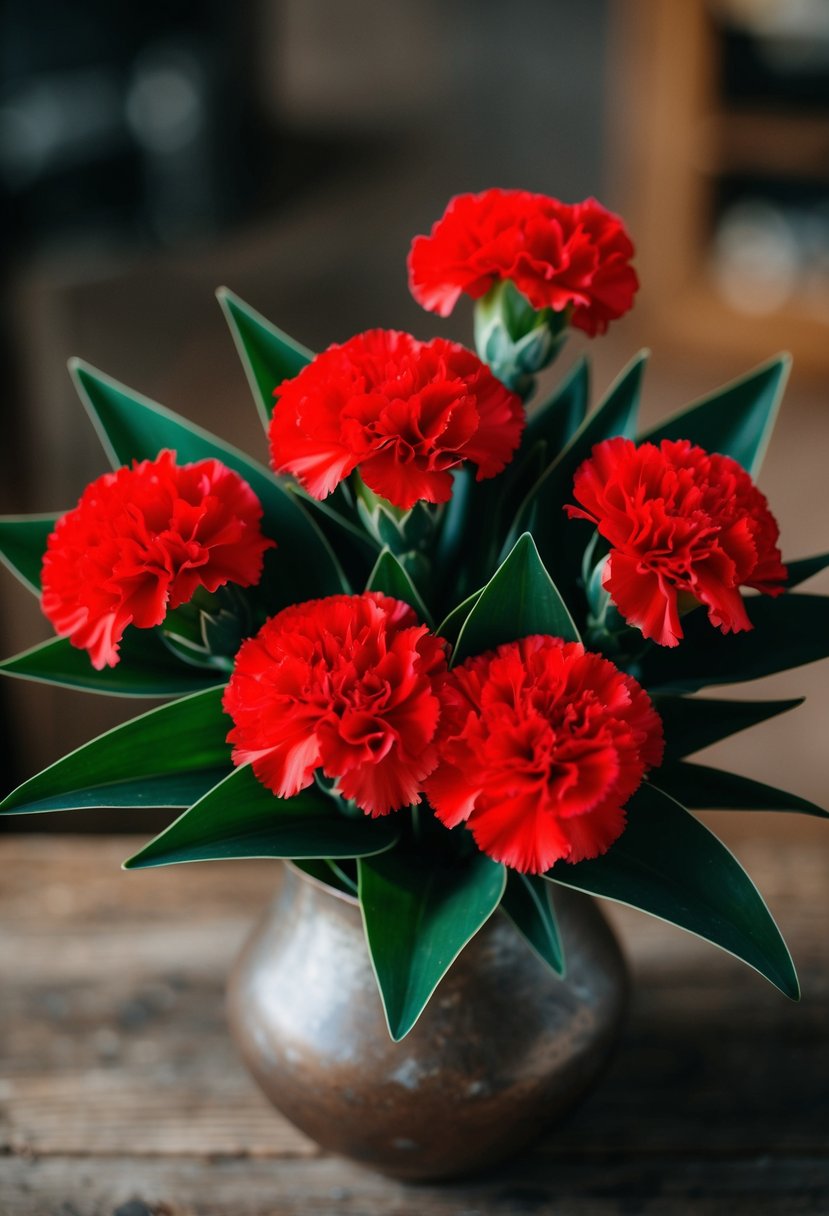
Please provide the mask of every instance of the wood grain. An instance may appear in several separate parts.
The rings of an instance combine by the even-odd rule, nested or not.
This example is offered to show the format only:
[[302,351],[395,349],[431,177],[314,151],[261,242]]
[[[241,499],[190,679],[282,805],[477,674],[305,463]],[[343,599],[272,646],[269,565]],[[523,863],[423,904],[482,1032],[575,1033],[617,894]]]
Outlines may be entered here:
[[818,1212],[829,1210],[829,940],[829,841],[826,824],[779,816],[709,816],[760,885],[792,948],[806,995],[796,1006],[735,960],[690,936],[626,909],[608,909],[631,958],[635,992],[623,1044],[603,1082],[563,1127],[521,1162],[481,1182],[440,1188],[407,1188],[325,1155],[266,1104],[237,1061],[223,1024],[223,979],[251,923],[275,890],[280,868],[269,862],[214,864],[126,874],[117,867],[137,841],[9,836],[0,843],[0,970],[0,1213],[4,1216],[187,1216],[290,1214],[499,1214],[711,1213]]

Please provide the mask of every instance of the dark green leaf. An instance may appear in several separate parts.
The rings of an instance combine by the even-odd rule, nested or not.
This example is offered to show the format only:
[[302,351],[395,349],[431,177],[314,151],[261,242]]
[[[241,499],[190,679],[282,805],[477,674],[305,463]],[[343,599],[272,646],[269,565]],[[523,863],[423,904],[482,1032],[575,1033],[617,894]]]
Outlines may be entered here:
[[143,868],[203,860],[254,858],[342,858],[373,854],[392,847],[400,832],[397,817],[390,815],[374,820],[364,815],[354,819],[339,812],[333,799],[311,787],[290,799],[280,799],[259,783],[248,765],[235,770],[125,864],[125,868]]
[[551,896],[550,885],[543,877],[520,873],[510,869],[501,907],[538,956],[559,975],[564,975],[564,954]]
[[412,857],[408,851],[396,850],[358,863],[358,887],[368,946],[392,1039],[398,1042],[411,1030],[435,989],[459,953],[496,909],[503,895],[506,879],[504,868],[479,853],[453,865]]
[[377,591],[406,603],[414,609],[420,621],[424,622],[432,628],[432,620],[427,608],[410,577],[398,560],[388,549],[384,549],[379,556],[366,585],[366,591]]
[[511,543],[520,531],[532,531],[540,549],[554,564],[563,586],[579,572],[582,551],[572,542],[575,534],[573,523],[566,518],[562,507],[572,499],[573,478],[578,468],[590,455],[594,446],[605,439],[619,435],[632,437],[635,433],[642,378],[648,352],[642,351],[626,368],[597,408],[581,425],[568,445],[527,494],[518,511],[506,543]]
[[678,761],[662,766],[654,775],[654,784],[689,808],[694,810],[711,809],[725,810],[738,809],[765,811],[788,811],[799,812],[822,818],[829,818],[829,813],[809,801],[798,796],[740,775],[701,765]]
[[67,639],[55,638],[0,662],[0,673],[41,682],[117,696],[155,697],[178,696],[225,683],[228,675],[219,670],[187,665],[176,660],[155,631],[130,629],[120,643],[120,660],[116,667],[95,671],[86,651],[73,647]]
[[666,758],[677,759],[693,753],[735,733],[803,704],[803,698],[787,700],[750,702],[669,696],[656,696],[653,701],[663,723],[666,747]]
[[584,420],[588,408],[590,372],[588,359],[583,355],[570,370],[565,378],[548,399],[533,409],[528,418],[523,444],[523,448],[529,451],[540,439],[545,443],[551,458],[555,458],[572,437]]
[[746,681],[805,664],[829,656],[829,597],[797,594],[778,597],[752,596],[747,601],[748,613],[754,626],[751,631],[725,635],[711,625],[704,610],[696,610],[683,619],[684,638],[675,649],[652,645],[631,671],[650,692],[690,692],[708,686]]
[[466,598],[451,611],[441,623],[436,631],[437,635],[446,639],[454,647],[461,629],[472,609],[482,594],[483,588]]
[[290,864],[317,881],[340,892],[350,895],[356,895],[356,884],[346,882],[339,868],[335,868],[335,863],[320,859],[292,859]]
[[54,529],[57,518],[54,514],[0,517],[0,561],[30,590],[39,596],[41,588],[41,570],[48,537]]
[[508,642],[533,634],[549,634],[570,641],[579,641],[579,636],[568,610],[539,556],[532,536],[524,534],[491,579],[470,611],[460,631],[453,656],[455,663]]
[[271,611],[301,600],[349,590],[337,560],[325,538],[294,495],[266,469],[230,445],[152,401],[132,391],[79,360],[72,360],[69,365],[77,388],[114,467],[136,460],[154,459],[163,448],[173,449],[182,463],[214,457],[240,474],[258,496],[264,511],[263,530],[277,541],[278,551],[268,557],[268,567],[274,572]]
[[361,523],[354,521],[358,518],[355,511],[346,500],[347,483],[341,483],[324,502],[314,499],[297,483],[289,481],[283,483],[288,491],[297,497],[306,511],[326,538],[353,587],[363,586],[380,550],[377,541],[367,533]]
[[783,354],[703,398],[647,432],[641,437],[642,441],[659,442],[663,439],[687,439],[709,451],[731,456],[755,477],[760,468],[774,424],[791,364],[790,357]]
[[263,424],[267,429],[274,403],[274,389],[285,379],[295,377],[313,357],[313,353],[284,333],[227,288],[221,286],[216,294],[230,329]]
[[698,935],[748,963],[793,1000],[799,998],[799,987],[791,957],[776,925],[755,886],[735,858],[711,832],[677,802],[657,788],[645,783],[628,803],[628,824],[620,837],[603,856],[572,865],[560,861],[546,875],[550,880],[642,910]]
[[89,807],[188,806],[215,785],[231,769],[230,748],[226,741],[229,723],[221,710],[221,687],[194,694],[152,710],[95,738],[20,785],[0,803],[0,813],[38,812]]
[[788,577],[786,583],[786,590],[792,589],[829,567],[829,552],[818,555],[787,562]]

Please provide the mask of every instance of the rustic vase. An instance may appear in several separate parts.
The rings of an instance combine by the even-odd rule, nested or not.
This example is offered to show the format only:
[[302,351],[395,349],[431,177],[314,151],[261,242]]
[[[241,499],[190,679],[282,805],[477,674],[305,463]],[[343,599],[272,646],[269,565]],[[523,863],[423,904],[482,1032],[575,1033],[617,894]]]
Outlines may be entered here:
[[554,897],[566,953],[567,975],[560,980],[539,960],[503,913],[497,911],[454,963],[411,1033],[398,1044],[389,1038],[365,942],[358,902],[286,865],[278,896],[247,942],[230,979],[229,1016],[232,1033],[249,1068],[269,1099],[289,1120],[324,1148],[398,1178],[427,1180],[469,1174],[509,1157],[543,1133],[585,1092],[604,1065],[617,1036],[624,1011],[627,985],[625,964],[617,942],[595,904],[585,896],[556,887]]

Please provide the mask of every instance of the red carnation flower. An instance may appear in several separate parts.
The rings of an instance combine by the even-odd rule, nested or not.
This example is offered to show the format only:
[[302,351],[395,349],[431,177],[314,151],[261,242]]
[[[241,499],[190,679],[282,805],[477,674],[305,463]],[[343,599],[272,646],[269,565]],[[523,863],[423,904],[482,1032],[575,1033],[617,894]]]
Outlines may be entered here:
[[674,647],[683,636],[678,607],[705,604],[710,622],[726,633],[752,629],[739,588],[744,585],[773,596],[780,593],[787,574],[777,544],[779,529],[765,498],[742,467],[727,455],[711,454],[685,440],[636,444],[621,437],[599,443],[575,475],[574,496],[584,509],[567,505],[568,515],[591,520],[612,546],[603,575],[603,584],[620,613],[647,638]]
[[661,722],[642,688],[605,658],[585,651],[582,645],[547,636],[532,636],[470,659],[447,674],[437,687],[442,709],[438,737],[439,764],[423,787],[439,819],[450,829],[466,821],[479,847],[491,857],[523,872],[542,873],[561,858],[573,862],[603,854],[624,829],[624,807],[648,769],[660,763],[663,749]]
[[117,665],[120,640],[128,624],[147,629],[163,622],[166,612],[190,600],[199,586],[212,592],[229,581],[246,587],[256,584],[261,576],[264,552],[275,544],[260,533],[262,509],[253,491],[239,475],[213,459],[177,466],[174,452],[164,451],[156,458],[103,475],[86,488],[76,507],[61,517],[48,540],[43,569],[42,609],[60,636],[68,637],[74,646],[87,649],[95,669]]
[[420,305],[445,317],[450,314],[462,292],[477,300],[499,281],[510,280],[537,311],[548,308],[556,312],[572,308],[570,324],[592,336],[605,331],[609,322],[628,312],[638,287],[638,277],[629,262],[635,250],[621,220],[591,198],[577,204],[566,204],[549,197],[520,190],[491,189],[482,193],[455,196],[428,236],[415,237],[408,259],[410,290]]
[[229,734],[235,764],[251,763],[256,777],[277,795],[286,799],[313,783],[315,769],[338,781],[339,792],[373,817],[419,802],[420,785],[436,764],[434,738],[440,707],[432,686],[433,677],[445,670],[444,642],[428,633],[407,604],[374,592],[357,596],[339,595],[288,607],[266,622],[258,634],[241,645],[224,699],[224,708],[236,724]]
[[270,428],[272,459],[277,472],[293,473],[313,497],[323,499],[356,468],[369,489],[405,511],[417,501],[444,502],[451,497],[451,469],[468,460],[477,466],[477,480],[492,477],[505,467],[519,444],[525,418],[520,398],[505,388],[476,356],[456,343],[438,339],[425,343],[397,331],[372,330],[329,348],[276,390],[277,401]]

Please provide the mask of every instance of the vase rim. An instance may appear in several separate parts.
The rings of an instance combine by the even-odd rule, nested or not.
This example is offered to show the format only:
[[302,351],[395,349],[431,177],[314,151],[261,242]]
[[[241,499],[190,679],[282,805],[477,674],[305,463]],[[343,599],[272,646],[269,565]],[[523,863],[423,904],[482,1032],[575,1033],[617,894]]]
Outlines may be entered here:
[[295,876],[304,882],[353,907],[359,907],[359,901],[357,896],[341,890],[308,873],[304,870],[291,859],[283,858],[283,863]]

